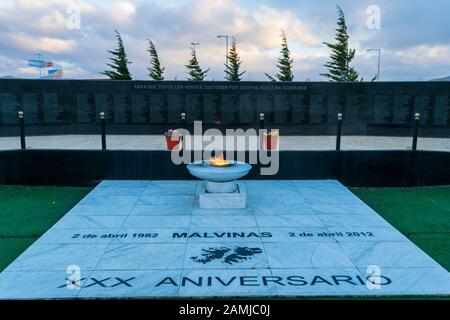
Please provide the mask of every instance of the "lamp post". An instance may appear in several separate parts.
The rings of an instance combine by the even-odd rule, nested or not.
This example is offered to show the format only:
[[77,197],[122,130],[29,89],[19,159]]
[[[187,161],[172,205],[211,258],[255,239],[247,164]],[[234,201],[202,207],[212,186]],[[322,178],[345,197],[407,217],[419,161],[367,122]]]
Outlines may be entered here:
[[22,111],[18,111],[18,115],[20,134],[20,139],[21,149],[24,150],[26,149],[25,134],[25,127],[24,116],[24,112]]
[[101,138],[102,150],[106,150],[106,121],[105,114],[104,112],[100,112],[100,116],[101,130]]
[[375,51],[378,52],[378,60],[377,77],[377,81],[380,81],[380,70],[381,54],[381,49],[379,48],[371,48],[367,49],[367,52],[371,52]]
[[191,42],[191,44],[194,49],[195,50],[196,50],[196,46],[200,45],[200,43],[198,42]]
[[226,61],[225,66],[226,64],[226,68],[228,71],[228,48],[229,36],[227,35],[217,35],[217,38],[225,38],[226,40],[226,53],[225,58],[226,56]]

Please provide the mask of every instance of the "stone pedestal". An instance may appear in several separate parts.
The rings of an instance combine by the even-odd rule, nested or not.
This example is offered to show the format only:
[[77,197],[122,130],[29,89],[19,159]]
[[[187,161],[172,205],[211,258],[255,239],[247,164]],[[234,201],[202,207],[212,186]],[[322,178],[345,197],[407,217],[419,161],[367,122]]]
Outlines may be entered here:
[[207,194],[208,193],[234,193],[238,190],[237,183],[235,180],[234,181],[224,182],[219,182],[207,181],[205,186]]
[[206,191],[206,183],[202,183],[199,188],[198,195],[199,203],[199,207],[203,209],[241,209],[246,208],[246,192],[245,187],[242,183],[236,182],[237,187],[235,191],[231,193],[211,193]]

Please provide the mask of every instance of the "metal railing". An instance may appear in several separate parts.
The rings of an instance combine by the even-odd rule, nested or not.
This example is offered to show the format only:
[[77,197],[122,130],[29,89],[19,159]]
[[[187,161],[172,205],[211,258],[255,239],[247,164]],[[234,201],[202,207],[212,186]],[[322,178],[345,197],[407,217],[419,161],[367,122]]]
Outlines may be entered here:
[[[22,111],[18,111],[19,136],[20,138],[20,148],[25,151],[26,147],[26,138],[25,113]],[[411,136],[412,140],[412,145],[411,150],[416,151],[417,150],[419,134],[420,122],[420,113],[415,113],[412,125],[412,132]],[[106,131],[107,125],[104,111],[99,113],[100,123],[101,150],[107,150]],[[336,151],[341,151],[343,122],[344,114],[338,112],[337,117],[336,143],[335,148]],[[259,129],[265,129],[265,114],[260,112],[259,117]],[[187,115],[184,111],[180,115],[181,124],[182,128],[186,128],[186,123]]]

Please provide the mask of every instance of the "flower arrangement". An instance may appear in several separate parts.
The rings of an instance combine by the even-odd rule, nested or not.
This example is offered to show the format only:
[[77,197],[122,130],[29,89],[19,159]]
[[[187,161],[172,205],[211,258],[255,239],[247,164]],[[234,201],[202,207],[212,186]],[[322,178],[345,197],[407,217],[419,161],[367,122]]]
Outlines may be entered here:
[[179,146],[181,139],[180,135],[178,131],[174,129],[170,129],[166,131],[165,130],[165,135],[167,147],[168,150],[170,151],[174,150],[177,146]]
[[169,129],[165,131],[165,135],[166,137],[170,136],[168,137],[173,136],[179,136],[179,132],[175,129]]
[[274,150],[276,149],[278,145],[279,135],[279,131],[277,130],[272,130],[269,132],[264,133],[264,146],[265,150]]

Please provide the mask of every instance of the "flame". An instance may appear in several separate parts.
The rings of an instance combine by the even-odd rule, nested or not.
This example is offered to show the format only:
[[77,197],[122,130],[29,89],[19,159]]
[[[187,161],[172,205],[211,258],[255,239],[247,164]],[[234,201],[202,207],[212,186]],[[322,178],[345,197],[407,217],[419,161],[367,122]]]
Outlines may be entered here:
[[224,159],[223,153],[218,156],[211,158],[209,158],[210,164],[212,166],[222,167],[223,166],[229,166],[231,163]]

